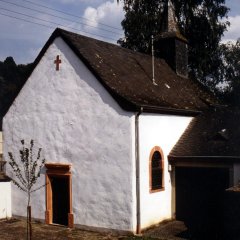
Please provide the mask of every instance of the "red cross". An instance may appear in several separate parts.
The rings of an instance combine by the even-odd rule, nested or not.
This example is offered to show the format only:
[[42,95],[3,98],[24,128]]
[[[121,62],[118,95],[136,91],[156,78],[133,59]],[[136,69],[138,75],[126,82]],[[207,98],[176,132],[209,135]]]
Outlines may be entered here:
[[55,59],[54,64],[56,64],[56,71],[59,71],[59,67],[60,67],[61,60],[59,56],[60,55],[57,55],[56,60]]

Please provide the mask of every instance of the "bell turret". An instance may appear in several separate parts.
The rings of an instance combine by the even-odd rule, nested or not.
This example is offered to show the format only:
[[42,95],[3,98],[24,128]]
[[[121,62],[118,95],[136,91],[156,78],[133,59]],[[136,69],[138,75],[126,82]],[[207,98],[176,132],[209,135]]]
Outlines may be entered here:
[[163,14],[163,21],[162,21],[160,34],[155,37],[155,55],[164,59],[170,66],[179,76],[187,78],[188,76],[188,43],[186,38],[181,34],[177,24],[175,14],[175,10],[171,0],[170,0],[165,3]]

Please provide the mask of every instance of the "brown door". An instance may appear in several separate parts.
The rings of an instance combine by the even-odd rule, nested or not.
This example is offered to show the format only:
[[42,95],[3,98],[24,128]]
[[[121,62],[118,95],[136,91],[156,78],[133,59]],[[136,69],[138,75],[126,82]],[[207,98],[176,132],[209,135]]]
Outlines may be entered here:
[[[218,236],[215,234],[220,234],[223,223],[223,202],[225,189],[229,187],[230,173],[228,168],[208,168],[176,167],[176,219],[179,220],[184,221],[185,223],[191,231],[200,234],[204,234],[211,238],[210,239],[216,239],[212,236]],[[200,238],[201,239],[209,239],[205,237]]]
[[46,163],[45,166],[47,170],[46,173],[46,205],[45,220],[48,225],[53,223],[58,224],[65,225],[71,228],[74,226],[74,216],[72,210],[72,175],[70,169],[72,164],[56,163]]

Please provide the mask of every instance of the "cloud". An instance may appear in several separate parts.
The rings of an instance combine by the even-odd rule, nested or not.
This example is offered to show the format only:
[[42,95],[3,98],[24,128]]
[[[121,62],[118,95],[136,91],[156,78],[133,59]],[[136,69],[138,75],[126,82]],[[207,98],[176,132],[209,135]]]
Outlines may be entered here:
[[60,0],[61,3],[69,4],[70,2],[70,4],[73,3],[83,3],[94,4],[92,3],[97,4],[95,3],[101,4],[101,3],[106,1],[103,0]]
[[[105,26],[108,25],[121,29],[121,22],[124,16],[122,8],[122,3],[118,4],[116,1],[95,0],[58,0],[69,4],[69,8],[63,5],[57,4],[66,12],[73,8],[79,13],[75,13],[90,20],[84,20],[81,18],[77,19],[70,16],[63,16],[55,11],[53,14],[62,17],[70,19],[70,21],[62,20],[64,19],[54,17],[48,14],[49,10],[44,14],[13,7],[11,9],[20,13],[31,15],[38,18],[44,19],[45,21],[41,21],[21,15],[1,10],[0,13],[0,26],[1,31],[0,38],[0,44],[1,48],[0,55],[0,61],[4,60],[7,56],[12,56],[17,63],[24,63],[31,62],[36,58],[37,54],[49,37],[55,28],[59,27],[88,36],[115,43],[123,35],[123,31]],[[14,16],[18,18],[22,18],[32,22],[36,22],[45,25],[50,27],[46,27],[27,22],[14,18]],[[11,15],[12,17],[3,16],[1,13],[4,14]],[[78,8],[74,3],[79,3]],[[51,3],[53,3],[57,0],[52,0]],[[53,22],[59,23],[56,26]],[[103,25],[101,23],[107,24]]]
[[232,41],[235,42],[239,37],[240,39],[240,15],[236,15],[238,16],[230,16],[228,19],[228,20],[230,23],[231,24],[229,28],[228,27],[228,31],[226,31],[222,40],[222,42]]
[[95,8],[93,7],[87,7],[84,12],[83,17],[89,20],[85,20],[85,24],[84,30],[86,31],[106,37],[106,41],[112,42],[116,43],[116,42],[119,38],[123,36],[123,32],[121,26],[121,21],[122,21],[124,17],[123,6],[121,1],[118,5],[116,0],[112,2],[108,1]]

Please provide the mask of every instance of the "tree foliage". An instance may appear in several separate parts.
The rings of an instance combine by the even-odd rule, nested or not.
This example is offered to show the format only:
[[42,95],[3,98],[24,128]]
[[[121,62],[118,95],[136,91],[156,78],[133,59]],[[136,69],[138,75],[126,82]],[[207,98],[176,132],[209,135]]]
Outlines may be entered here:
[[37,154],[36,159],[34,159],[34,154],[33,150],[34,142],[32,139],[30,142],[30,146],[29,148],[25,147],[25,143],[24,140],[21,140],[22,148],[19,152],[20,156],[20,162],[22,166],[20,166],[16,160],[11,152],[8,153],[10,160],[9,164],[12,168],[14,173],[17,178],[17,180],[13,179],[12,180],[15,185],[20,189],[26,193],[28,194],[28,206],[30,202],[30,194],[35,191],[39,189],[39,187],[34,189],[33,187],[36,183],[37,180],[40,176],[41,170],[45,162],[45,159],[40,159],[42,150],[43,149],[39,148]]
[[22,65],[24,64],[17,65],[12,57],[7,57],[2,63],[0,60],[0,130],[1,132],[2,124],[2,119],[11,105],[15,98],[26,81],[32,69],[32,64]]
[[124,10],[126,13],[125,18],[122,22],[122,26],[126,35],[123,39],[119,39],[118,43],[119,43],[124,47],[129,48],[133,50],[146,53],[150,53],[151,49],[151,35],[156,36],[160,31],[162,17],[161,13],[163,12],[163,3],[162,5],[163,0],[149,1],[144,1],[138,0],[140,1],[124,1]]
[[220,95],[224,98],[225,98],[226,102],[232,105],[239,106],[240,106],[240,52],[240,40],[239,40],[235,43],[229,42],[225,44],[220,45],[220,57],[222,61],[222,67],[220,72],[219,73],[219,77],[224,88],[222,89],[225,91],[220,91]]
[[[228,20],[224,20],[229,10],[225,5],[225,0],[172,0],[175,7],[175,12],[179,29],[183,36],[187,37],[189,44],[189,66],[190,76],[197,79],[212,89],[218,84],[217,74],[221,65],[221,59],[219,59],[219,44],[224,32],[227,28],[229,24]],[[126,36],[118,41],[123,47],[129,48],[138,51],[148,53],[150,52],[150,41],[152,33],[155,36],[159,34],[161,29],[160,28],[163,17],[163,9],[168,0],[156,0],[152,1],[142,0],[121,0],[124,2],[125,18],[122,22],[122,26]]]

